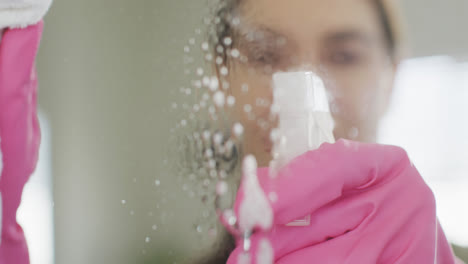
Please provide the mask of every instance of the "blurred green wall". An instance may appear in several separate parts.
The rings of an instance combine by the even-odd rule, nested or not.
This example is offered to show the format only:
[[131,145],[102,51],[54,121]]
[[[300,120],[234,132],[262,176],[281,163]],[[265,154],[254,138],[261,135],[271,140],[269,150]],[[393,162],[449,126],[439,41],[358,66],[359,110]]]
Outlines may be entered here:
[[[57,0],[53,5],[45,21],[45,30],[37,64],[40,78],[40,106],[50,120],[52,127],[56,263],[78,264],[89,263],[134,263],[151,255],[176,255],[190,252],[199,245],[193,233],[190,215],[194,215],[198,204],[182,194],[179,184],[173,180],[174,175],[165,172],[162,165],[170,126],[173,125],[171,115],[165,112],[170,107],[171,91],[188,82],[182,73],[183,47],[201,20],[203,2],[191,0],[95,0]],[[155,179],[159,179],[161,183],[159,190],[154,183]],[[157,231],[152,230],[153,224],[157,224]],[[144,242],[147,236],[152,240],[148,243]]]

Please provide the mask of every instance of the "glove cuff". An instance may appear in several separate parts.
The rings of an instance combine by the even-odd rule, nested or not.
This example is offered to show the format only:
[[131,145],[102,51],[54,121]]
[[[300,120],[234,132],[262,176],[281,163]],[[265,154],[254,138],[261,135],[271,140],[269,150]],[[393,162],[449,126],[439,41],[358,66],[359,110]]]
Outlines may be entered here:
[[22,28],[38,23],[44,16],[48,10],[53,0],[0,0],[0,30],[7,28]]

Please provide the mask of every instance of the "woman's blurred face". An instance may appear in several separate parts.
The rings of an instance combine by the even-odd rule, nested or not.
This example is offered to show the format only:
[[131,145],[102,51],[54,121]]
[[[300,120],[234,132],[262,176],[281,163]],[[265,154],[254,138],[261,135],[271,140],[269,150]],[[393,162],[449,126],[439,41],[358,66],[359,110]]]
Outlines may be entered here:
[[274,71],[311,70],[321,76],[330,94],[330,104],[335,123],[335,138],[348,138],[360,141],[375,141],[377,123],[379,118],[385,110],[393,82],[394,69],[382,23],[375,3],[370,0],[244,0],[239,10],[239,19],[236,23],[233,36],[235,48],[240,52],[240,56],[230,56],[228,80],[230,84],[230,92],[236,99],[235,118],[243,124],[245,129],[244,152],[255,155],[260,166],[267,166],[270,159],[271,144],[269,138],[271,128],[275,123],[270,111],[272,96],[271,78]]

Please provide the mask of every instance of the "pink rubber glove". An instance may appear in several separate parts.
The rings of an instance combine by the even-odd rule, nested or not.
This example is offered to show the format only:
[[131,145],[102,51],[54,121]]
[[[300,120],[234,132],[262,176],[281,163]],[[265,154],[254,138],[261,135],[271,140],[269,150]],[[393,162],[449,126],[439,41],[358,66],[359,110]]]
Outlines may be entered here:
[[0,264],[29,264],[29,258],[25,238],[21,227],[17,224],[16,217],[17,209],[20,203],[23,187],[35,168],[38,155],[38,150],[40,139],[40,134],[37,117],[36,106],[36,97],[37,83],[34,63],[42,30],[42,22],[23,29],[6,29],[0,43],[0,133],[3,168],[0,179],[1,211],[1,225]]
[[[436,217],[435,199],[433,194],[410,161],[405,151],[398,147],[359,143],[342,140],[334,144],[325,143],[317,150],[309,152],[297,158],[280,171],[278,176],[272,180],[268,175],[268,168],[262,168],[257,171],[260,184],[265,194],[275,193],[278,199],[274,202],[270,202],[274,216],[272,230],[258,230],[252,235],[251,262],[265,264],[258,260],[260,243],[264,238],[269,241],[274,253],[274,262],[279,264],[332,263],[340,264],[347,263],[371,264],[380,263],[435,263],[448,264],[455,263],[455,258]],[[311,214],[310,226],[301,227],[289,227],[284,224]],[[238,264],[238,259],[242,249],[242,241],[238,241],[238,245],[231,255],[227,263]],[[237,215],[244,196],[244,184],[241,184],[234,209]]]

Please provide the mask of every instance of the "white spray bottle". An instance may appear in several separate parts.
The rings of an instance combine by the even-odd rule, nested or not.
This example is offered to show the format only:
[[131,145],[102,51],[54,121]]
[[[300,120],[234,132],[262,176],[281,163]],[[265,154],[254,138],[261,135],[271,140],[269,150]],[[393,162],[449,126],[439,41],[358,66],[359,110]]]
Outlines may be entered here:
[[[296,157],[308,151],[316,149],[324,142],[334,143],[335,140],[333,134],[334,122],[330,112],[327,95],[323,82],[319,76],[312,72],[304,71],[299,72],[282,72],[273,74],[273,100],[272,111],[277,114],[279,121],[279,125],[272,133],[271,138],[273,142],[272,154],[273,159],[270,163],[270,175],[275,177],[280,169]],[[299,219],[292,222],[287,226],[305,226],[310,224],[310,216],[307,216],[303,219]]]

